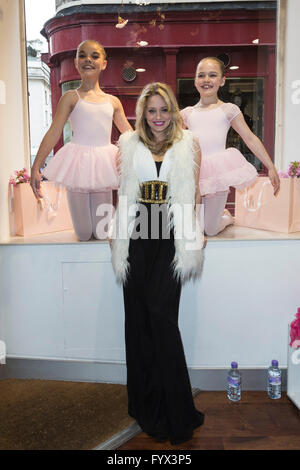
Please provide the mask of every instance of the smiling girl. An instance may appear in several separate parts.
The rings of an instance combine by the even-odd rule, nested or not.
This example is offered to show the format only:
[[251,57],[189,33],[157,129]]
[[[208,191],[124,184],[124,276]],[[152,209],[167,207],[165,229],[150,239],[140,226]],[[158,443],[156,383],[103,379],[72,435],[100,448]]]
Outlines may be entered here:
[[181,114],[186,128],[190,129],[198,140],[202,151],[202,159],[199,183],[201,194],[203,198],[205,218],[204,226],[206,235],[213,236],[217,234],[234,221],[233,217],[225,208],[230,185],[240,190],[252,184],[258,176],[255,167],[251,165],[237,149],[233,148],[225,149],[226,139],[230,126],[237,132],[257,158],[267,167],[270,180],[274,188],[274,196],[279,192],[280,181],[272,161],[261,141],[252,132],[246,123],[240,108],[236,104],[222,102],[218,97],[218,89],[226,84],[224,74],[225,68],[224,63],[215,57],[208,57],[201,60],[197,67],[195,79],[195,85],[200,95],[200,101],[194,106],[190,106],[182,110]]
[[31,186],[37,199],[44,197],[40,188],[41,175],[40,169],[44,164],[47,157],[58,141],[66,121],[70,120],[73,132],[72,140],[61,148],[41,172],[48,179],[66,187],[69,206],[75,232],[79,240],[89,240],[93,234],[95,238],[103,239],[107,236],[106,232],[100,233],[97,229],[99,218],[96,213],[100,204],[112,204],[112,189],[117,188],[119,183],[116,163],[117,147],[111,144],[111,137],[112,123],[113,121],[121,133],[131,129],[118,98],[103,92],[99,84],[99,76],[107,65],[105,49],[96,41],[87,39],[78,46],[75,62],[75,66],[81,77],[82,83],[78,89],[66,92],[60,99],[54,119],[40,146],[35,160],[31,170]]

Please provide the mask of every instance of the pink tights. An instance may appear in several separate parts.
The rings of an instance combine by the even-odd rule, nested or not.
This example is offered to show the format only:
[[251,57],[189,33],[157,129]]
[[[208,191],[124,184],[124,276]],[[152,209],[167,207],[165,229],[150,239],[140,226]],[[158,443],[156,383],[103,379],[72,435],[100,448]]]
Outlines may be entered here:
[[222,192],[218,192],[214,194],[210,194],[203,197],[204,209],[204,231],[207,236],[212,236],[216,235],[223,230],[227,226],[233,223],[233,218],[229,212],[225,208],[229,191],[224,191]]
[[[108,225],[112,216],[112,191],[108,191],[88,193],[84,193],[67,190],[67,197],[71,216],[75,232],[80,241],[88,241],[93,235],[96,239],[105,240],[107,236]],[[108,204],[107,208],[101,205]],[[110,206],[111,213],[107,212]]]

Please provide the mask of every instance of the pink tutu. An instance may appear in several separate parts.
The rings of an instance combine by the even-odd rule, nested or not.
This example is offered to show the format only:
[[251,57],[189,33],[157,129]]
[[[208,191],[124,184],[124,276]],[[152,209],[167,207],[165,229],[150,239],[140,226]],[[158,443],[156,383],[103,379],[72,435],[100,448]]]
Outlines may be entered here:
[[231,147],[223,151],[208,155],[203,155],[201,163],[199,184],[201,195],[212,194],[221,191],[227,191],[231,185],[232,186],[239,190],[249,186],[254,183],[258,175],[254,166],[247,161],[240,151]]
[[199,182],[200,188],[200,193],[203,195],[226,191],[232,186],[239,190],[249,186],[254,183],[258,175],[254,166],[247,161],[240,151],[235,148],[225,148],[227,135],[232,122],[241,112],[240,108],[232,103],[222,103],[221,105],[207,111],[202,111],[200,106],[188,107],[181,111],[181,114],[185,124],[194,134],[198,140],[202,151],[202,157]]
[[50,160],[45,169],[42,170],[42,174],[48,179],[57,183],[64,185],[67,189],[80,192],[99,192],[118,188],[119,184],[119,178],[116,165],[116,157],[118,149],[115,145],[111,144],[103,146],[94,146],[82,145],[77,143],[69,142],[58,151],[54,157]]

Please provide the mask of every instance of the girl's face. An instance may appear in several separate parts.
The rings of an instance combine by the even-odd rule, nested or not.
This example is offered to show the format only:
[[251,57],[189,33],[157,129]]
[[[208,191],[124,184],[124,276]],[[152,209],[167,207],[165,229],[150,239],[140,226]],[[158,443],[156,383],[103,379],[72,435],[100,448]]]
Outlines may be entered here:
[[207,97],[217,95],[218,89],[225,84],[225,77],[222,77],[222,73],[219,65],[215,60],[206,59],[208,60],[203,60],[198,64],[195,80],[195,86],[202,97]]
[[96,43],[90,42],[85,42],[80,48],[78,52],[77,56],[75,60],[75,65],[78,71],[82,77],[88,77],[95,74],[99,75],[101,71],[106,68],[107,62],[104,58],[102,50]]
[[154,136],[157,137],[163,136],[164,131],[166,130],[169,125],[171,120],[171,116],[168,110],[167,104],[163,98],[159,95],[154,95],[149,97],[146,104],[145,114],[145,118]]

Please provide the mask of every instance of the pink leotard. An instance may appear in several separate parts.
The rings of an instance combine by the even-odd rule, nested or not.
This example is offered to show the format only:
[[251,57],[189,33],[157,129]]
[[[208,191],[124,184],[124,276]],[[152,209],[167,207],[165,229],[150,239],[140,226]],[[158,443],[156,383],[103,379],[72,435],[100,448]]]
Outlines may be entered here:
[[86,101],[81,99],[76,89],[78,100],[74,108],[69,117],[73,132],[72,141],[63,146],[48,163],[46,167],[42,172],[47,179],[54,181],[63,185],[70,190],[82,192],[95,192],[108,190],[117,188],[119,183],[118,174],[116,164],[117,147],[111,143],[111,136],[113,112],[113,108],[108,95],[106,101],[101,103],[95,103]]
[[242,111],[235,104],[229,103],[224,103],[216,108],[206,110],[198,106],[188,107],[181,111],[181,115],[187,128],[190,129],[198,140],[201,148],[202,156],[200,175],[200,191],[202,195],[211,194],[221,191],[227,191],[231,185],[237,189],[241,189],[250,185],[255,181],[258,175],[255,167],[246,160],[239,150],[231,147],[226,149],[226,140],[231,121]]

